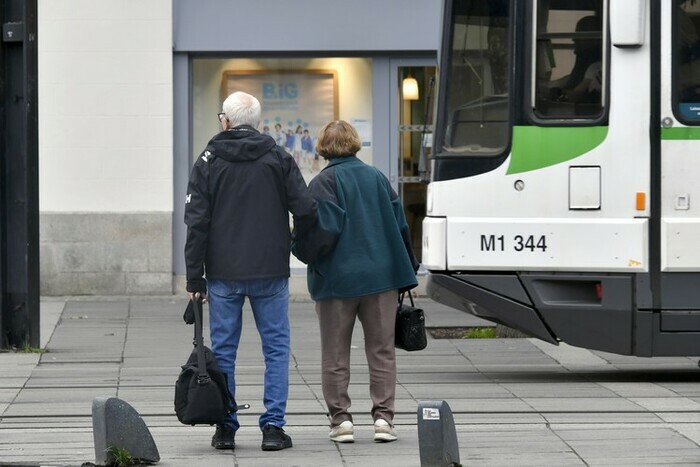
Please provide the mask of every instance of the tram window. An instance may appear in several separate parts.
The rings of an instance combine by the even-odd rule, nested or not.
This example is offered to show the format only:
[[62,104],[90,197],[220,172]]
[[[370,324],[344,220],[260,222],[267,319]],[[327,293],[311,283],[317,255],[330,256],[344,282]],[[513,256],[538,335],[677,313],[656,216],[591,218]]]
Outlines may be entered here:
[[509,62],[511,54],[509,48],[510,2],[506,0],[468,0],[452,2],[452,10],[449,52],[443,63],[443,75],[441,79],[445,101],[445,113],[441,116],[443,133],[437,136],[442,146],[442,153],[468,155],[493,155],[502,153],[507,145],[509,136]]
[[690,120],[700,121],[700,8],[700,3],[695,0],[676,0],[678,5],[676,20],[678,34],[676,36],[676,56],[677,70],[676,77],[677,81],[676,90],[680,113],[685,119]]
[[534,113],[541,118],[596,118],[603,114],[604,63],[603,24],[603,0],[584,1],[538,0],[534,58]]

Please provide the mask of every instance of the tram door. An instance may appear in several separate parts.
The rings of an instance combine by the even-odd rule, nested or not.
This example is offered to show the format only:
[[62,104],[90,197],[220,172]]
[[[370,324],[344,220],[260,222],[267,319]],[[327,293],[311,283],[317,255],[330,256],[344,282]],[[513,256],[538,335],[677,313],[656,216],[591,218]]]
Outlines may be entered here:
[[396,182],[397,191],[402,201],[407,222],[410,230],[414,252],[419,262],[421,258],[422,232],[422,223],[426,213],[426,200],[428,171],[428,160],[432,147],[434,88],[436,70],[435,61],[413,61],[394,66],[395,89],[398,89],[397,107],[393,124],[396,132],[393,168],[396,177],[391,176]]
[[698,179],[700,172],[700,160],[697,156],[700,137],[700,2],[688,1],[662,2],[661,55],[661,153],[660,157],[661,173],[661,261],[662,281],[661,285],[662,329],[668,331],[688,330],[688,326],[692,321],[692,329],[700,331],[700,297],[697,293],[700,282],[700,249],[697,242],[700,237],[700,185]]

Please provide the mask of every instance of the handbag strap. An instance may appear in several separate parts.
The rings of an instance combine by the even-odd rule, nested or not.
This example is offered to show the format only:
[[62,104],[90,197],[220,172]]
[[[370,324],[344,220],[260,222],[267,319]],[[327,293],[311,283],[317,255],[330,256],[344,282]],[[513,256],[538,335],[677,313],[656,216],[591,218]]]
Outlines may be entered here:
[[205,384],[209,382],[210,378],[207,372],[205,359],[203,337],[203,320],[201,302],[197,299],[192,299],[193,303],[195,317],[194,336],[194,344],[197,356],[197,361],[198,371],[197,382],[200,384]]
[[408,294],[410,302],[412,307],[415,307],[414,301],[410,289],[409,291],[402,293],[399,296],[399,306],[403,304],[404,296],[406,294]]

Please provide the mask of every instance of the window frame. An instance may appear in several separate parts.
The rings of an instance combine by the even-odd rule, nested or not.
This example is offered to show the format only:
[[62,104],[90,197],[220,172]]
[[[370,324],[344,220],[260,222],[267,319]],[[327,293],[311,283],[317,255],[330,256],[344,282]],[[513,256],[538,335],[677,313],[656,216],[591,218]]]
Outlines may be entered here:
[[[509,13],[508,20],[508,62],[506,68],[508,96],[507,108],[508,118],[506,122],[508,131],[503,145],[500,151],[488,153],[484,152],[448,152],[444,150],[445,137],[447,133],[448,110],[447,101],[447,91],[451,89],[451,63],[453,55],[453,45],[456,23],[453,18],[454,4],[457,0],[446,0],[442,19],[443,29],[440,54],[438,63],[437,96],[436,103],[441,112],[435,112],[434,127],[434,139],[432,159],[436,161],[455,161],[466,162],[470,160],[474,162],[478,159],[492,161],[491,168],[477,172],[483,173],[499,166],[508,155],[512,144],[512,130],[514,122],[514,109],[515,93],[513,65],[514,61],[514,28],[513,19],[516,13],[516,6],[519,2],[507,0]],[[493,162],[498,159],[502,159],[494,166]],[[444,30],[449,26],[449,34]],[[490,0],[480,0],[486,3]],[[476,175],[477,173],[470,173],[470,175]]]
[[[679,43],[681,39],[680,33],[679,14],[679,8],[673,7],[671,13],[671,85],[670,87],[672,95],[671,101],[672,112],[677,121],[688,127],[700,126],[700,116],[696,119],[689,118],[684,115],[680,108],[681,102],[679,96],[680,88],[679,84],[680,54],[680,50]],[[700,107],[700,101],[696,104]],[[700,80],[698,84],[700,88]]]
[[524,108],[527,122],[533,125],[547,127],[565,126],[569,127],[576,126],[586,127],[591,126],[599,126],[607,124],[609,116],[610,96],[610,47],[609,0],[601,0],[602,6],[602,67],[601,111],[598,115],[590,116],[544,116],[536,112],[536,85],[537,31],[538,11],[540,0],[532,0],[528,12],[530,21],[527,27],[527,35],[529,50],[526,54],[525,70],[530,70],[525,72],[526,79],[524,97]]

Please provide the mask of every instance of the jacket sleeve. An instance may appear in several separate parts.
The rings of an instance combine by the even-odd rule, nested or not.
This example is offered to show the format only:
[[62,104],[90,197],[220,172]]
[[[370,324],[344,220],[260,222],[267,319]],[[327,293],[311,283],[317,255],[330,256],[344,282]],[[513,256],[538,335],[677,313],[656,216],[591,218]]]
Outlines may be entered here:
[[334,171],[330,170],[324,170],[312,180],[309,189],[310,193],[317,202],[316,222],[308,229],[302,230],[295,227],[292,237],[292,252],[298,259],[307,264],[312,265],[324,256],[332,252],[343,230],[345,222],[345,210],[337,202]]
[[210,219],[210,202],[208,186],[209,162],[200,156],[195,164],[190,175],[185,203],[185,214],[184,219],[187,226],[187,232],[185,248],[186,277],[187,281],[186,288],[188,292],[197,292],[206,293],[206,281],[204,277],[204,263],[207,250]]
[[292,213],[295,227],[301,231],[306,231],[315,223],[317,204],[309,192],[309,191],[297,164],[291,156],[279,147],[276,148],[280,158],[280,162],[282,166],[286,193],[287,207],[288,211]]

